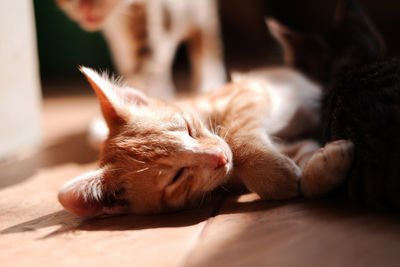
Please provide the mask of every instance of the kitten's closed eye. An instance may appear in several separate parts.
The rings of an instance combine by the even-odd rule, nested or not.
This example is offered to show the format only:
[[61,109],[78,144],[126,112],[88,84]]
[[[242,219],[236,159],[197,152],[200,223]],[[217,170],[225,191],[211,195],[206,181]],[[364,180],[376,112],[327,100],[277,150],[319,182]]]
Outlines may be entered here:
[[183,173],[186,168],[184,167],[185,168],[180,168],[176,174],[173,178],[171,182],[168,184],[171,185],[175,183],[182,177],[183,177]]
[[209,132],[201,118],[174,105],[167,107],[165,103],[149,98],[132,88],[129,93],[127,87],[119,87],[92,70],[82,67],[81,69],[88,79],[99,99],[102,112],[106,123],[110,131],[103,148],[103,153],[100,160],[100,169],[78,178],[61,189],[59,195],[60,202],[67,210],[76,215],[84,217],[92,217],[130,212],[141,214],[156,213],[190,207],[199,201],[201,193],[210,192],[226,180],[232,168],[232,152],[224,140],[215,134]]

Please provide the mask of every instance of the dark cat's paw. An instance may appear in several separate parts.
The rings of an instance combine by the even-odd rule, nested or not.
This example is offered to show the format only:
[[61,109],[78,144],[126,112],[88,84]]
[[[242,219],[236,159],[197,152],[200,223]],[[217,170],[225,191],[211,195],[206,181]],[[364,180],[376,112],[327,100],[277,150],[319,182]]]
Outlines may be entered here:
[[339,140],[327,144],[326,146],[316,151],[309,161],[302,167],[302,177],[300,182],[300,186],[302,194],[307,197],[318,197],[330,192],[342,183],[353,160],[354,145],[351,141],[343,140]]

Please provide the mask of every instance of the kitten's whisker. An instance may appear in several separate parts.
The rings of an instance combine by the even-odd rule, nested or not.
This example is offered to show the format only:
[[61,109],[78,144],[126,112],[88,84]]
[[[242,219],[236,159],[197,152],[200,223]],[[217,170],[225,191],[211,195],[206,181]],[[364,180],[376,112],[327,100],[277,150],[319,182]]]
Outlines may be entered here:
[[149,167],[145,167],[147,168],[138,169],[140,170],[135,171],[135,173],[137,173],[145,171],[149,169]]
[[147,168],[144,168],[127,173],[129,174],[133,174],[143,172],[150,169],[150,167],[145,167]]
[[213,131],[211,119],[211,115],[208,116],[209,123],[209,127],[211,132],[213,133]]
[[216,129],[215,124],[215,117],[214,115],[212,122],[213,134],[215,134],[215,127]]
[[230,130],[231,130],[232,126],[230,126],[224,135],[223,137],[224,141],[227,135],[228,135]]
[[135,159],[132,158],[132,160],[133,160],[139,163],[144,164],[146,163],[143,161],[142,161]]
[[[211,184],[212,186],[213,184],[213,180],[211,179],[209,179],[205,185],[206,188],[209,188]],[[218,187],[220,185],[214,185],[213,187],[214,189]]]
[[203,204],[204,200],[207,193],[208,192],[204,192],[202,196],[201,200],[199,204],[199,209]]
[[224,191],[229,192],[230,192],[230,190],[226,188],[226,187],[221,184],[220,186]]
[[215,134],[218,134],[218,130],[217,119],[215,115],[214,118],[214,124]]
[[[209,196],[209,200],[208,201],[210,201],[211,203],[212,197],[212,191],[210,191],[208,195]],[[206,200],[206,201],[207,201],[207,200]]]
[[217,125],[216,128],[216,135],[219,135],[220,129],[221,131],[221,126],[219,125]]
[[112,169],[105,169],[104,172],[109,172],[121,170],[124,168],[114,168]]

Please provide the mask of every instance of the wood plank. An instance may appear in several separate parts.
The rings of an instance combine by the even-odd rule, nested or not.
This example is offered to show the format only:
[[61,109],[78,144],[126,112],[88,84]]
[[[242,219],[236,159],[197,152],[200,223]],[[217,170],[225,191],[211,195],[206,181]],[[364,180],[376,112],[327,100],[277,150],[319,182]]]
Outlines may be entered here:
[[95,168],[97,153],[87,145],[85,132],[88,123],[98,109],[96,100],[92,97],[68,98],[46,99],[44,103],[44,118],[46,137],[42,151],[14,162],[7,162],[0,165],[0,245],[0,258],[1,266],[69,266],[73,265],[98,266],[124,265],[129,266],[172,266],[179,264],[192,247],[214,209],[212,205],[196,210],[156,216],[124,216],[91,220],[84,220],[66,213],[57,200],[58,189],[69,179]]
[[41,170],[35,175],[24,182],[0,190],[0,261],[3,266],[30,266],[39,264],[45,266],[70,266],[76,264],[92,266],[128,265],[133,266],[173,266],[184,256],[186,248],[190,248],[212,211],[211,205],[202,209],[172,214],[153,216],[124,216],[91,220],[84,220],[71,215],[64,211],[58,202],[56,196],[58,188],[69,178],[94,167],[94,164],[86,164],[81,166],[76,164],[65,164],[52,168]]
[[400,215],[373,211],[352,206],[340,199],[302,200],[275,202],[260,201],[253,193],[239,197],[231,195],[222,202],[217,197],[214,204],[190,211],[154,216],[124,216],[91,220],[84,220],[73,216],[64,211],[56,199],[57,190],[66,180],[96,167],[97,152],[87,145],[85,132],[88,123],[98,111],[98,105],[93,97],[63,97],[44,100],[44,118],[46,137],[42,151],[17,161],[0,164],[0,261],[2,266],[69,266],[73,265],[100,266],[118,265],[141,266],[348,266],[400,266]]
[[188,256],[183,266],[333,266],[400,266],[400,216],[396,214],[377,212],[353,206],[341,199],[303,200],[276,202],[257,201],[257,196],[251,194],[240,197],[231,196],[225,201],[219,213],[202,233],[195,252]]

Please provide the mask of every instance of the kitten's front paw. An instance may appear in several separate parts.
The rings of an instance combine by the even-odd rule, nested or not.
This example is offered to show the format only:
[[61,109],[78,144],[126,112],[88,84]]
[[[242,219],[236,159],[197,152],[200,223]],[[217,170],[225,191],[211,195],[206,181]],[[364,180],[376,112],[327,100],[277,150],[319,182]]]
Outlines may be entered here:
[[242,181],[249,190],[258,194],[263,200],[279,200],[293,198],[299,195],[299,188],[298,184],[301,174],[300,168],[291,160],[285,158],[279,159],[279,158],[274,161],[265,163],[255,167],[250,171],[242,175]]
[[339,186],[346,176],[348,170],[352,162],[354,153],[354,146],[351,141],[343,140],[339,140],[328,144],[314,153],[310,160],[302,167],[302,177],[300,182],[300,186],[302,194],[307,197],[318,197],[330,192],[338,186]]

